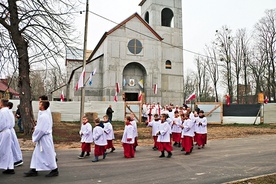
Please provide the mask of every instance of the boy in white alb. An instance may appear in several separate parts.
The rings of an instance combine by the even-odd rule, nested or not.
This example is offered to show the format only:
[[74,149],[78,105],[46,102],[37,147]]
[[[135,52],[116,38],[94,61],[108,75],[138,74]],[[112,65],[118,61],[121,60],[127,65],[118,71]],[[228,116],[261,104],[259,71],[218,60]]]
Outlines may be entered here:
[[158,130],[156,134],[158,136],[157,140],[158,144],[158,150],[161,151],[161,155],[159,156],[160,158],[165,157],[165,151],[169,152],[168,153],[167,159],[168,157],[169,159],[172,155],[172,151],[171,153],[172,149],[173,151],[170,140],[171,127],[166,120],[167,119],[167,115],[166,114],[162,114],[161,117],[161,122],[159,126]]
[[179,117],[179,113],[180,112],[176,111],[174,113],[174,118],[172,120],[172,139],[174,142],[174,144],[172,145],[176,146],[181,147],[181,136],[182,128],[180,127],[181,125],[181,118]]
[[[81,147],[82,151],[78,158],[81,159],[85,157],[86,156],[90,156],[91,148],[91,144],[93,141],[92,131],[92,127],[88,120],[87,116],[83,116],[82,121],[83,121],[79,133],[81,137],[81,143],[82,143]],[[86,151],[86,155],[84,155],[85,153]]]
[[137,124],[135,120],[135,117],[133,113],[130,114],[131,121],[130,122],[133,126],[134,132],[134,136],[135,138],[133,146],[135,152],[136,150],[137,145],[138,147],[138,133]]
[[181,127],[183,128],[182,131],[182,146],[186,152],[185,155],[189,155],[192,151],[193,149],[193,145],[194,129],[193,130],[194,124],[189,117],[189,114],[185,113],[181,116],[181,118],[183,123],[182,123]]
[[148,123],[147,124],[148,127],[152,127],[152,134],[154,142],[154,145],[152,149],[155,150],[157,150],[158,149],[157,140],[158,135],[157,137],[156,134],[158,130],[159,126],[161,123],[160,119],[158,114],[155,114],[154,116],[154,120]]
[[134,127],[131,123],[131,117],[129,116],[128,115],[125,119],[125,126],[124,131],[121,142],[122,142],[123,147],[124,151],[124,157],[127,158],[134,158],[135,154],[135,152],[133,147],[135,140],[134,142],[135,137],[134,132]]
[[204,112],[205,111],[201,110],[199,111],[199,115],[197,119],[196,120],[197,140],[198,149],[203,148],[207,142],[207,119],[204,114]]
[[104,131],[106,135],[107,143],[106,149],[111,149],[110,153],[114,152],[115,148],[114,149],[113,141],[115,138],[112,124],[110,122],[107,115],[105,115],[103,116],[104,122]]
[[100,123],[100,119],[98,118],[96,119],[95,120],[95,126],[93,130],[93,140],[95,145],[94,150],[94,160],[91,161],[94,162],[98,162],[99,160],[99,156],[103,155],[103,159],[105,159],[107,154],[106,154],[105,150],[106,150],[105,148],[107,144],[106,133],[105,135],[104,130],[101,126]]

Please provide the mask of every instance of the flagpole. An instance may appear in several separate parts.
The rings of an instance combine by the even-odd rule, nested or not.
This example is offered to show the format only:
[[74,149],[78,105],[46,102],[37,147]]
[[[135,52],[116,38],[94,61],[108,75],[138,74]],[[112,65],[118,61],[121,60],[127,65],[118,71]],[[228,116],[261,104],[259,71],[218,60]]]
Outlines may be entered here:
[[[86,65],[86,58],[87,42],[87,37],[88,25],[88,21],[89,5],[89,0],[86,0],[86,5],[85,18],[85,22],[84,37],[83,54],[83,70],[85,69]],[[85,84],[81,89],[81,100],[80,117],[80,123],[82,123],[82,117],[84,114],[84,109],[85,93]],[[85,81],[85,74],[83,77],[83,81]]]

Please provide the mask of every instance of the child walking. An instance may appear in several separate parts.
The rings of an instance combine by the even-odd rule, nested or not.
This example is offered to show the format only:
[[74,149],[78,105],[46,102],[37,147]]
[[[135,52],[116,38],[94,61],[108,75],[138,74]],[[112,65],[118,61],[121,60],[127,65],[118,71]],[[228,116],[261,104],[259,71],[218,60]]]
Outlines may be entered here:
[[161,151],[161,155],[159,156],[160,158],[165,157],[165,151],[169,152],[167,158],[171,158],[172,154],[171,150],[172,151],[173,150],[172,147],[170,139],[171,127],[166,120],[167,116],[166,114],[162,114],[161,117],[161,124],[159,126],[158,132],[155,134],[159,137],[157,138],[158,146],[158,150]]
[[132,120],[130,116],[127,116],[125,119],[125,126],[123,136],[121,141],[123,145],[124,153],[124,157],[127,158],[133,158],[135,154],[134,147],[135,134],[133,125],[131,124],[131,120]]
[[[81,129],[80,129],[79,133],[81,137],[81,144],[82,142],[81,149],[81,153],[78,157],[79,159],[83,159],[86,156],[90,156],[91,148],[91,144],[93,141],[92,131],[92,127],[88,120],[87,116],[83,116],[82,121]],[[86,151],[86,155],[84,155],[85,153]]]
[[114,152],[115,148],[113,144],[113,140],[115,139],[113,128],[113,127],[109,120],[109,116],[108,115],[104,115],[103,117],[104,121],[104,131],[106,135],[107,143],[106,149],[111,149],[110,153]]
[[150,122],[146,123],[148,127],[152,127],[152,136],[154,141],[154,145],[152,149],[154,150],[158,150],[157,139],[158,135],[157,137],[156,133],[158,130],[160,123],[161,122],[158,114],[155,114],[154,116],[154,120]]
[[95,126],[93,130],[93,138],[95,146],[94,149],[94,160],[91,161],[94,162],[98,162],[99,160],[99,156],[103,155],[103,159],[105,159],[107,154],[105,151],[105,148],[107,144],[106,133],[105,135],[104,130],[101,125],[100,120],[98,117],[96,120],[95,118]]

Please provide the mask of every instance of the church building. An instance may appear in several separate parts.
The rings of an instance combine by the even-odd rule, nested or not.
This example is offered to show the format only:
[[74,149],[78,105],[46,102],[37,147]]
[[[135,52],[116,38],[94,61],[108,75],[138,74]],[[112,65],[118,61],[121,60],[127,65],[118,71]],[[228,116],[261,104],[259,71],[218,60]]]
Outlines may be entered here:
[[[143,101],[151,103],[154,102],[159,102],[163,105],[171,103],[179,105],[183,104],[183,48],[182,25],[182,0],[142,0],[139,5],[141,8],[141,15],[135,13],[107,32],[106,31],[88,58],[86,68],[86,79],[95,68],[97,73],[93,76],[92,85],[86,84],[85,89],[85,101],[112,101],[116,92],[116,82],[119,86],[120,90],[118,94],[118,101],[126,100],[127,101],[138,101],[139,94],[142,93]],[[75,91],[75,86],[83,69],[79,67],[74,72],[72,79],[67,87],[67,98],[76,101],[81,100],[81,90]],[[81,62],[67,61],[67,74],[68,78],[76,66],[80,66]]]

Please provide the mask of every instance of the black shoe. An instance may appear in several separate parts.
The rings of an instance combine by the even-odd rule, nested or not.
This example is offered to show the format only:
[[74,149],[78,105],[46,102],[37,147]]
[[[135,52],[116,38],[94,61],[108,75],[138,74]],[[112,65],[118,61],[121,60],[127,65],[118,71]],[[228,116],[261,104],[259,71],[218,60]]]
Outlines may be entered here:
[[176,141],[173,145],[173,146],[177,146],[177,142]]
[[164,151],[162,151],[160,156],[158,157],[160,158],[165,157]]
[[167,158],[171,158],[172,154],[171,152],[168,152],[168,154]]
[[181,151],[184,151],[184,148],[182,148]]
[[113,147],[110,152],[111,153],[115,151],[115,148]]
[[90,153],[88,153],[84,156],[87,157],[91,156],[90,155]]
[[14,163],[14,167],[17,167],[23,165],[23,161],[21,160],[19,161],[18,161]]
[[106,151],[103,155],[103,159],[105,159],[107,154]]
[[34,169],[29,170],[31,171],[25,172],[24,171],[25,177],[31,177],[39,175],[38,174],[38,172]]
[[190,151],[191,154],[193,150],[193,146]]
[[190,155],[190,152],[186,152],[185,155]]
[[53,170],[48,174],[44,176],[46,177],[54,177],[59,175],[59,173],[58,169],[53,169],[55,170]]
[[178,147],[181,147],[181,143],[178,143]]
[[15,174],[15,173],[14,169],[8,169],[2,172],[4,174]]

